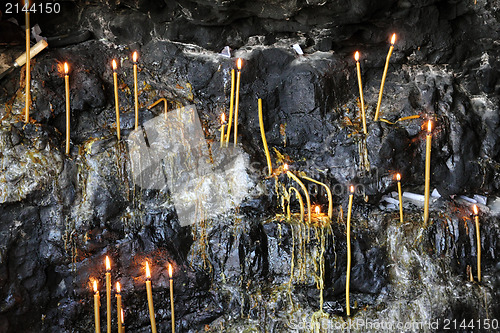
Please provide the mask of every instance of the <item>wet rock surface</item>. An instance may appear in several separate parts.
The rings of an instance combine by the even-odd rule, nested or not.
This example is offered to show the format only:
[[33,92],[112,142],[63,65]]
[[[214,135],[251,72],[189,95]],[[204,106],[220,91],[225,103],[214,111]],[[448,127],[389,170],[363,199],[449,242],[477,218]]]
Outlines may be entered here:
[[[32,123],[24,124],[24,78],[19,69],[2,80],[0,91],[0,332],[93,332],[93,301],[89,278],[104,283],[104,256],[111,256],[113,281],[121,281],[127,331],[150,332],[144,281],[144,260],[150,260],[158,331],[170,331],[169,281],[166,264],[173,263],[177,332],[234,332],[251,331],[288,332],[294,329],[311,329],[312,316],[320,307],[320,287],[323,280],[323,311],[330,316],[323,324],[332,326],[345,322],[347,184],[356,184],[352,229],[351,307],[354,319],[420,323],[448,319],[500,319],[500,219],[495,201],[500,189],[499,91],[498,1],[361,1],[344,3],[324,1],[125,1],[112,4],[106,1],[66,1],[62,6],[68,16],[32,18],[48,36],[78,29],[91,29],[94,39],[70,46],[47,49],[32,62]],[[251,161],[245,166],[252,185],[246,201],[219,217],[189,226],[181,226],[170,191],[139,188],[134,182],[126,143],[116,141],[116,133],[111,58],[119,59],[118,78],[122,136],[126,137],[134,128],[132,50],[139,50],[140,124],[162,114],[163,107],[146,108],[160,97],[166,97],[169,109],[195,104],[210,150],[219,145],[220,112],[228,113],[233,61],[217,53],[227,44],[244,61],[240,88],[239,143]],[[333,192],[334,220],[322,227],[287,220],[281,206],[281,185],[297,186],[281,172],[283,163],[328,185]],[[423,194],[425,153],[425,120],[434,121],[432,148],[432,184],[442,196],[431,204],[431,224],[423,226],[421,204],[405,202],[405,223],[399,223],[398,211],[379,206],[380,198],[397,189],[393,173],[401,172],[405,191]],[[483,282],[470,282],[469,269],[476,277],[476,231],[470,207],[459,195],[483,194],[489,197],[488,205],[480,205]],[[385,85],[380,122],[373,122],[388,39],[393,30],[399,33]],[[71,153],[64,155],[65,114],[64,85],[60,64],[70,62]],[[352,53],[359,48],[369,133],[364,137],[359,113],[357,80]],[[257,112],[257,98],[263,98],[264,124],[276,177],[267,177]],[[326,213],[328,201],[325,190],[306,182],[313,203]],[[6,64],[16,57],[15,47],[5,51]],[[298,43],[306,53],[299,57],[290,46]],[[299,211],[296,201],[291,202],[292,213]],[[359,327],[351,331],[377,331]]]

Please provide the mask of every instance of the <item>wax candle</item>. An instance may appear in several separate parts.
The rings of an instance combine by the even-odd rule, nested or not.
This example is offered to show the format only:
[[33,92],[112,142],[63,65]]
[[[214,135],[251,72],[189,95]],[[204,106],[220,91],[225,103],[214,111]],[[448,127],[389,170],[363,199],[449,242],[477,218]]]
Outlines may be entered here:
[[25,5],[27,10],[25,12],[25,23],[26,45],[26,65],[25,84],[26,82],[25,91],[25,122],[27,123],[29,122],[30,102],[31,74],[30,76],[30,47],[31,49],[30,40],[30,14],[29,10],[30,6],[30,0],[25,0]]
[[135,130],[137,130],[138,129],[139,121],[138,96],[138,92],[137,73],[137,65],[138,55],[137,51],[133,51],[133,64],[134,84],[134,92],[135,112]]
[[118,333],[122,333],[123,329],[122,328],[122,300],[120,283],[118,282],[116,282],[116,298],[117,302],[118,326]]
[[327,193],[329,205],[328,203],[328,217],[331,221],[333,214],[333,201],[332,194],[330,189],[327,185],[323,183],[306,176],[302,176],[302,178],[317,184],[323,186],[325,189]]
[[150,109],[162,102],[164,103],[164,117],[165,121],[167,119],[168,103],[166,99],[165,98],[161,98],[155,102],[147,107]]
[[270,177],[272,174],[272,167],[271,160],[269,152],[266,138],[265,134],[263,121],[262,106],[262,99],[258,98],[258,112],[260,128],[261,136],[263,143],[265,153],[268,167],[268,173]]
[[93,281],[94,299],[94,306],[95,326],[95,331],[96,333],[100,333],[100,299],[99,292],[97,286],[97,281],[95,280]]
[[230,137],[231,129],[233,118],[234,99],[235,79],[235,71],[233,68],[231,71],[231,83],[230,102],[230,106],[229,119],[227,129],[226,141],[226,145],[227,147]]
[[384,85],[387,73],[389,62],[394,48],[394,44],[396,39],[396,34],[393,34],[391,38],[391,45],[387,56],[380,87],[377,105],[374,120],[377,121],[379,116],[379,112],[383,93]]
[[66,154],[69,154],[70,150],[70,109],[69,78],[69,74],[68,76],[69,68],[67,62],[64,63],[65,81],[65,87],[66,109]]
[[113,76],[114,85],[115,105],[116,119],[117,137],[119,141],[121,139],[120,130],[120,121],[119,106],[118,91],[117,74],[116,70],[117,68],[117,63],[115,59],[112,60]]
[[124,312],[123,307],[120,312],[121,314],[122,331],[121,333],[125,333],[125,329],[124,316]]
[[220,130],[221,134],[220,143],[220,147],[223,147],[225,137],[224,139],[225,131],[224,132],[225,127],[225,113],[222,113],[221,116],[221,128]]
[[403,222],[403,208],[402,193],[401,184],[400,179],[401,181],[401,176],[398,172],[396,175],[398,190],[399,203],[400,221],[401,225]]
[[358,51],[356,51],[354,57],[356,62],[357,74],[359,91],[360,95],[361,111],[362,120],[363,128],[363,134],[367,134],[366,120],[364,104],[363,90],[362,83],[360,67],[359,59],[360,55]]
[[148,262],[146,262],[146,286],[148,303],[152,333],[156,333],[156,326],[154,310],[153,299],[152,294],[151,275]]
[[106,290],[107,310],[107,333],[111,333],[111,269],[110,260],[108,256],[107,255],[105,261],[106,271],[105,275],[106,279]]
[[[307,207],[308,215],[308,224],[311,224],[311,210],[310,199],[309,195],[305,186],[291,171],[287,170],[286,173],[288,177],[294,180],[302,189],[306,198]],[[288,167],[285,163],[286,167],[286,169],[288,169]]]
[[171,313],[171,321],[172,333],[175,333],[175,321],[174,306],[173,287],[173,271],[172,266],[169,262],[168,269],[169,275],[170,289],[170,293]]
[[354,190],[354,186],[350,185],[350,190],[348,210],[347,221],[347,259],[346,282],[346,311],[348,316],[350,316],[350,302],[349,297],[350,281],[351,259],[351,253],[350,230],[350,225],[352,209]]
[[234,131],[234,143],[235,147],[237,145],[238,125],[238,120],[239,102],[239,98],[240,80],[242,64],[242,60],[240,57],[237,61],[237,66],[238,70],[236,84],[235,108]]
[[481,244],[480,233],[479,224],[478,209],[477,204],[473,206],[475,225],[476,229],[477,249],[477,276],[479,283],[481,280]]
[[432,128],[432,124],[430,119],[427,125],[426,146],[425,174],[425,178],[424,209],[424,223],[426,226],[428,221],[429,215],[429,208],[430,186],[430,170],[431,154]]

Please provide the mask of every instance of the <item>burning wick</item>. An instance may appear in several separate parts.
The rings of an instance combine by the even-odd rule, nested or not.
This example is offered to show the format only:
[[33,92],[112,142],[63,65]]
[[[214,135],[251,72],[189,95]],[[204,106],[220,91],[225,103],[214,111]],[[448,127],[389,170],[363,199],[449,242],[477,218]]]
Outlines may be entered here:
[[428,134],[426,136],[426,149],[425,172],[425,191],[424,196],[425,194],[424,203],[424,225],[428,225],[427,224],[429,217],[429,207],[430,185],[430,179],[431,155],[432,127],[432,123],[429,119],[427,126],[427,130]]
[[358,51],[356,51],[354,57],[356,62],[357,74],[359,91],[360,95],[361,111],[363,128],[363,132],[366,136],[367,133],[366,120],[364,104],[363,90],[362,83],[360,67],[359,59],[360,55]]
[[239,98],[240,80],[242,64],[242,59],[238,57],[237,64],[236,62],[238,70],[237,76],[236,87],[235,108],[234,131],[234,143],[235,147],[237,145],[238,125],[238,120],[239,102]]
[[384,87],[386,77],[388,69],[389,62],[394,48],[394,44],[396,39],[396,34],[394,33],[391,38],[391,45],[387,56],[380,87],[378,100],[376,110],[375,116],[374,120],[377,121],[378,120],[381,103]]
[[272,174],[272,165],[265,134],[263,119],[262,110],[262,99],[258,98],[258,112],[260,128],[261,136],[266,157],[268,168],[268,173],[270,177]]
[[119,282],[116,282],[116,297],[117,301],[118,327],[118,333],[122,333],[123,331],[122,322],[123,324],[122,312],[123,314],[122,304],[121,287]]
[[220,143],[220,147],[223,147],[225,131],[225,113],[222,113],[221,116],[221,128],[220,130],[221,134]]
[[69,154],[70,150],[70,101],[69,78],[68,74],[69,70],[69,67],[67,62],[64,63],[65,81],[65,87],[66,109],[66,151],[65,149],[66,154]]
[[150,318],[152,333],[156,333],[156,326],[154,310],[152,292],[151,279],[151,275],[149,267],[149,264],[146,260],[146,276],[145,274],[146,280],[146,286],[148,303]]
[[401,176],[398,172],[396,175],[398,189],[399,203],[400,221],[400,223],[403,223],[403,209],[402,192],[401,186],[400,179],[401,181]]
[[25,12],[25,23],[26,45],[26,71],[25,78],[26,76],[25,82],[26,86],[25,87],[25,122],[27,123],[29,122],[30,102],[31,74],[30,76],[30,51],[31,47],[30,42],[30,20],[29,13],[30,2],[29,0],[25,0],[25,6],[28,8]]
[[315,205],[315,213],[316,215],[320,215],[320,208],[318,204],[316,207]]
[[172,333],[175,333],[175,320],[174,307],[173,288],[173,271],[172,266],[169,262],[168,267],[168,269],[170,285],[170,293],[171,313],[171,319]]
[[120,312],[121,316],[122,330],[122,332],[120,333],[125,333],[124,317],[124,312],[123,307]]
[[93,281],[94,301],[94,306],[95,326],[95,331],[96,333],[100,333],[100,310],[99,312],[100,304],[100,297],[96,280]]
[[477,249],[477,274],[478,282],[482,281],[481,280],[481,242],[480,233],[479,222],[478,209],[477,204],[473,206],[474,217],[476,229]]
[[120,131],[120,122],[119,105],[118,92],[117,75],[116,71],[117,67],[117,63],[115,59],[112,60],[113,76],[114,85],[115,105],[116,118],[117,136],[118,140],[122,139],[121,138]]
[[106,291],[107,311],[107,333],[111,333],[111,269],[110,260],[108,256],[106,256],[105,261],[105,265],[106,271],[105,275],[106,279]]
[[350,306],[349,295],[350,281],[351,259],[351,253],[350,230],[350,225],[352,209],[354,189],[354,186],[351,185],[350,188],[349,202],[348,206],[347,225],[347,258],[346,281],[346,308],[347,316],[350,316]]
[[331,191],[329,187],[325,184],[316,180],[306,176],[302,176],[302,178],[322,186],[324,187],[327,193],[328,199],[328,217],[331,221],[333,214],[333,199]]
[[133,60],[133,65],[134,83],[134,87],[135,117],[135,130],[139,129],[138,128],[139,122],[138,94],[137,65],[138,55],[137,51],[134,51],[132,56]]
[[283,169],[286,171],[288,171],[289,167],[288,164],[285,163],[283,166]]

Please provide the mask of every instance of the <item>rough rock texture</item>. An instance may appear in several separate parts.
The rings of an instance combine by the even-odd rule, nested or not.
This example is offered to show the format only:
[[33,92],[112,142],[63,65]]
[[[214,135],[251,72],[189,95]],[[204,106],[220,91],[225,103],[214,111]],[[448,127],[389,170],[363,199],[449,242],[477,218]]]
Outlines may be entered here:
[[[113,279],[122,282],[127,331],[150,332],[144,281],[144,260],[151,261],[157,322],[160,333],[170,330],[169,284],[166,263],[173,263],[177,332],[221,331],[228,332],[286,332],[309,327],[320,306],[319,286],[324,282],[323,327],[333,327],[345,321],[346,237],[347,184],[357,185],[352,225],[351,305],[353,318],[383,321],[414,321],[500,319],[500,222],[496,197],[500,193],[499,52],[499,1],[468,1],[243,1],[193,0],[165,1],[127,0],[115,2],[94,0],[62,2],[63,16],[33,15],[46,37],[79,29],[90,29],[95,38],[79,44],[46,50],[32,62],[32,123],[22,123],[24,79],[19,70],[3,79],[0,89],[0,313],[0,332],[89,332],[93,330],[92,294],[89,279],[97,278],[104,295],[104,256],[111,255]],[[118,70],[122,136],[126,137],[134,126],[131,50],[139,50],[140,123],[162,114],[162,107],[146,108],[160,97],[166,97],[169,109],[195,103],[209,145],[218,145],[221,111],[228,115],[231,71],[235,61],[217,54],[227,44],[244,60],[240,89],[239,143],[252,159],[246,170],[256,185],[242,204],[219,218],[181,228],[169,192],[143,189],[133,184],[126,144],[116,141],[111,58],[119,59]],[[285,161],[293,169],[326,183],[333,191],[334,219],[324,228],[286,220],[281,205],[283,190],[275,184],[296,185],[279,171]],[[397,211],[380,205],[380,199],[395,189],[394,172],[402,173],[404,191],[422,193],[425,151],[425,120],[433,119],[432,184],[442,196],[431,204],[431,224],[422,226],[420,203],[405,202],[405,224],[399,224]],[[469,204],[459,196],[488,195],[488,205],[480,205],[483,283],[469,282],[468,266],[476,276],[476,232]],[[65,112],[61,62],[71,62],[71,154],[64,155]],[[394,31],[399,34],[385,86],[380,117],[389,122],[373,122],[389,35]],[[276,176],[267,178],[257,113],[257,98],[263,98],[265,128]],[[352,53],[359,49],[369,134],[363,135],[359,113],[357,80]],[[327,195],[322,189],[307,183],[312,202],[327,210]],[[17,48],[2,51],[2,69],[18,55]],[[299,57],[290,47],[297,42],[306,53]],[[298,212],[296,201],[292,200],[292,212]],[[357,332],[376,331],[364,328],[352,329]],[[396,121],[416,114],[420,118]]]

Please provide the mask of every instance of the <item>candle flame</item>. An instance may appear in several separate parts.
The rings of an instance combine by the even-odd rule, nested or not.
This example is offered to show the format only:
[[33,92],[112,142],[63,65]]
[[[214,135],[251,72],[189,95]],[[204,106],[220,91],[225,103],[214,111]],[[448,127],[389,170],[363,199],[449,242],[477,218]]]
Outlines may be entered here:
[[147,261],[146,262],[146,270],[145,268],[146,272],[146,278],[149,279],[151,278],[151,275],[149,265]]
[[400,181],[401,180],[401,176],[400,173],[397,173],[396,176],[397,181]]
[[169,262],[168,268],[169,278],[172,279],[173,271],[172,266]]
[[117,68],[117,63],[115,59],[113,59],[112,62],[112,66],[113,70],[116,70]]
[[138,54],[137,51],[134,51],[133,54],[133,62],[137,62],[138,58]]
[[318,216],[320,213],[320,206],[318,205],[316,206],[315,207],[315,212]]
[[222,113],[221,116],[221,124],[224,124],[225,122],[225,113]]
[[67,75],[69,71],[69,67],[67,62],[65,62],[64,65],[64,71],[66,75]]
[[121,291],[121,287],[119,282],[116,282],[116,292],[119,294]]
[[430,119],[428,122],[427,131],[430,133],[432,130],[432,123]]
[[351,184],[350,189],[351,194],[355,193],[354,192],[354,186],[352,185]]
[[95,279],[93,282],[93,287],[94,293],[97,293],[98,291],[97,281]]
[[121,321],[123,325],[124,323],[124,311],[122,307],[121,312]]
[[106,271],[110,271],[111,269],[110,260],[108,256],[106,256],[105,263]]
[[241,70],[242,66],[242,59],[240,58],[238,58],[237,62],[237,66],[238,70]]
[[288,164],[285,163],[283,167],[284,170],[287,171],[288,171],[289,167]]
[[478,215],[478,210],[477,205],[473,205],[473,209],[474,215]]
[[391,38],[391,44],[394,45],[396,40],[396,34],[394,33]]
[[359,62],[359,58],[360,56],[359,51],[356,51],[354,57],[357,63],[358,60]]

